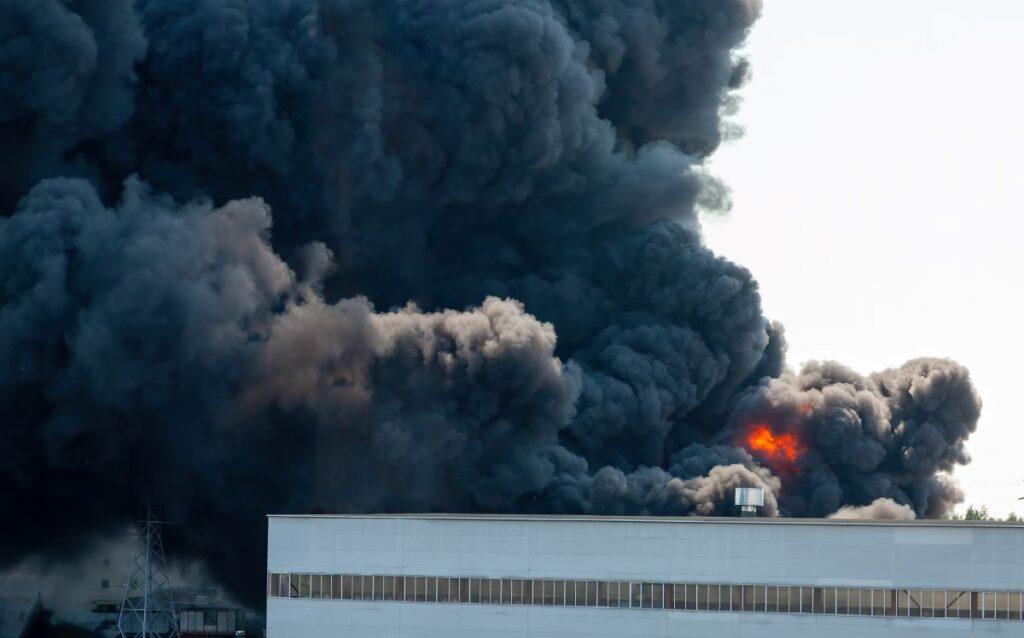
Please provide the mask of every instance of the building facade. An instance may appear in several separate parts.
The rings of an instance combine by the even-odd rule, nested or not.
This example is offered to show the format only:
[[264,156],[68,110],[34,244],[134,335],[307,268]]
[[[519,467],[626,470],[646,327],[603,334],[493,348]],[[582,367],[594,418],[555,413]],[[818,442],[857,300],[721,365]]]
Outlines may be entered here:
[[267,638],[538,636],[725,637],[828,636],[832,638],[871,636],[939,637],[1024,635],[1024,525],[927,521],[833,521],[800,519],[547,517],[444,515],[270,516],[268,537]]

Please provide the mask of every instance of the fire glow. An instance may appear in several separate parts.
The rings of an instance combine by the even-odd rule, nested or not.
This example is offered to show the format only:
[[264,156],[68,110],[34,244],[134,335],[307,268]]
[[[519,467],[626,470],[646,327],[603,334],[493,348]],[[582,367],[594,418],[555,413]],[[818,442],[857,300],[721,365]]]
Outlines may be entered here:
[[776,434],[767,425],[754,425],[745,439],[746,446],[751,450],[760,452],[770,459],[793,462],[803,453],[803,449],[798,440],[792,433]]

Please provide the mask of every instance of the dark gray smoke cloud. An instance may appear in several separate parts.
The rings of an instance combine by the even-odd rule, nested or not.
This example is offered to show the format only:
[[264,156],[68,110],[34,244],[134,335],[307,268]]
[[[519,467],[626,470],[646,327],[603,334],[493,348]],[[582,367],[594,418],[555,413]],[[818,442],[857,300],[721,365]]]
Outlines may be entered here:
[[924,359],[866,377],[836,363],[810,363],[799,374],[787,373],[748,389],[737,398],[732,417],[733,440],[741,440],[752,424],[767,423],[796,436],[808,450],[794,463],[781,463],[789,476],[779,502],[783,510],[798,516],[824,516],[847,504],[869,504],[882,497],[910,507],[918,517],[940,517],[964,498],[959,489],[944,473],[970,461],[963,444],[973,431],[980,414],[980,402],[965,368],[948,360]]
[[[152,501],[179,523],[172,540],[243,598],[256,601],[262,588],[262,516],[269,511],[497,511],[638,514],[728,514],[734,486],[764,486],[769,515],[823,515],[886,498],[923,516],[940,516],[963,497],[943,473],[968,460],[962,445],[976,425],[980,404],[964,369],[948,361],[922,360],[866,378],[831,363],[788,372],[782,328],[763,317],[757,284],[747,270],[711,253],[701,242],[698,211],[728,209],[728,191],[703,171],[702,160],[736,131],[728,121],[748,67],[737,51],[761,8],[755,0],[481,0],[441,3],[418,0],[228,0],[9,0],[0,4],[0,259],[0,469],[11,516],[33,523],[0,531],[0,562],[110,532]],[[802,454],[793,462],[750,448],[744,436],[761,422],[799,437]]]

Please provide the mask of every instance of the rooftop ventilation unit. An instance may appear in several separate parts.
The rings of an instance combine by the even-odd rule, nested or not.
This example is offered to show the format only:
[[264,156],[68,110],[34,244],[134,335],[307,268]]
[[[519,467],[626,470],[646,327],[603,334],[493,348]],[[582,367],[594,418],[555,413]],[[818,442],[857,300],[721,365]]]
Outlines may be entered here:
[[740,517],[754,517],[758,516],[759,509],[764,507],[764,490],[761,488],[736,488],[735,493],[735,505],[740,507]]

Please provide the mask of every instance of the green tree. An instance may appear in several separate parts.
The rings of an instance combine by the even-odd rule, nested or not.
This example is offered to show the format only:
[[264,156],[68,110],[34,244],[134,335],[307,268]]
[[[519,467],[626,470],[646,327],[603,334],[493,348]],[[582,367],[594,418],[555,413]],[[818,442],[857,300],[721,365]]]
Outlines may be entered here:
[[982,506],[977,508],[970,504],[964,514],[954,514],[950,516],[950,520],[959,521],[987,521],[1024,522],[1022,517],[1011,511],[1008,516],[1004,519],[991,516],[986,506]]

